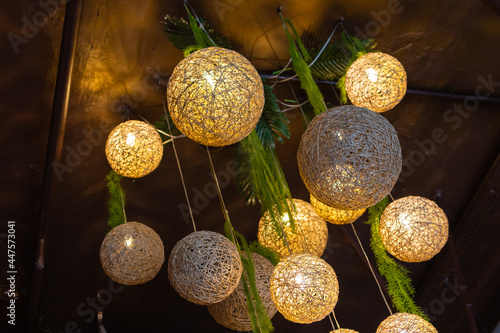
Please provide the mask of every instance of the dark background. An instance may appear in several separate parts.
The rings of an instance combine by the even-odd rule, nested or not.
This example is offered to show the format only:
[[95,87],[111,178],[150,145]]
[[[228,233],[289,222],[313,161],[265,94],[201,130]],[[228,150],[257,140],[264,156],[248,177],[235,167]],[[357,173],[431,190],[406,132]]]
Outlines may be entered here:
[[[156,88],[147,67],[166,77],[183,55],[169,43],[160,23],[164,15],[185,16],[182,1],[85,0],[81,11],[67,115],[60,159],[62,167],[55,173],[44,173],[52,115],[60,110],[53,107],[58,71],[59,55],[66,7],[53,0],[49,16],[43,9],[48,2],[22,1],[2,2],[0,51],[1,168],[0,275],[2,327],[10,331],[4,312],[8,304],[6,272],[7,221],[16,220],[16,332],[98,332],[92,305],[101,289],[105,327],[108,332],[229,332],[212,319],[205,307],[194,305],[177,295],[168,282],[166,262],[156,278],[143,285],[122,288],[110,284],[100,265],[97,251],[107,231],[107,192],[103,180],[109,169],[104,153],[104,142],[110,130],[125,119],[118,106],[129,103],[133,120],[139,114],[153,122],[163,113],[161,102],[165,87]],[[500,23],[498,1],[461,0],[425,1],[346,1],[192,0],[193,8],[217,30],[228,36],[235,49],[248,57],[262,74],[282,67],[288,60],[287,42],[276,8],[281,5],[284,13],[301,32],[318,24],[330,27],[341,16],[348,31],[374,37],[380,50],[399,58],[408,73],[408,88],[455,95],[438,96],[409,93],[397,107],[383,114],[395,126],[401,142],[404,164],[402,175],[392,193],[395,198],[414,194],[436,200],[449,217],[451,240],[441,253],[426,263],[408,264],[417,292],[416,300],[428,313],[439,332],[481,332],[492,332],[500,318],[500,225],[500,165],[497,158],[500,151],[500,65]],[[371,333],[388,314],[373,278],[361,257],[351,226],[329,226],[329,241],[324,257],[338,274],[341,291],[335,313],[342,327]],[[124,181],[128,219],[144,223],[156,230],[163,240],[167,258],[175,243],[193,230],[178,207],[185,202],[172,148],[167,147],[161,166],[146,178]],[[216,197],[200,195],[212,185],[206,153],[188,138],[176,141],[191,200],[199,212],[195,216],[198,229],[223,232],[223,217]],[[295,154],[304,128],[299,111],[289,111],[292,138],[276,148],[294,197],[308,200],[308,194],[298,174]],[[232,181],[223,186],[223,194],[234,226],[250,240],[255,240],[260,207],[245,206]],[[327,332],[332,329],[328,320],[308,325],[292,324],[278,314],[272,319],[277,332]],[[231,174],[232,147],[226,147],[212,154],[217,171]],[[297,82],[278,84],[275,91],[280,100],[304,96]],[[364,217],[354,224],[369,255],[369,230]],[[328,84],[319,85],[328,102],[339,105],[334,92]],[[35,269],[40,239],[44,238],[43,269]],[[474,104],[476,93],[491,93],[491,98]],[[446,139],[432,141],[434,131],[444,131]],[[493,82],[488,90],[479,86],[485,81]],[[13,48],[12,34],[20,36]]]

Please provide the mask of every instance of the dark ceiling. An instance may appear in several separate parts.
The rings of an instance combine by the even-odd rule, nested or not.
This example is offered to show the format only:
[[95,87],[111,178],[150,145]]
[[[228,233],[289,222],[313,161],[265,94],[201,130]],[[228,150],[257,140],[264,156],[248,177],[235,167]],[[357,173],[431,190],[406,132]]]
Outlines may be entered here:
[[[73,0],[65,7],[55,0],[29,1],[2,1],[1,22],[1,128],[2,151],[0,245],[2,276],[7,272],[7,221],[15,221],[16,249],[16,327],[9,325],[4,314],[0,322],[7,331],[30,332],[99,332],[93,307],[98,291],[109,296],[102,310],[107,332],[229,332],[212,319],[206,308],[188,302],[176,294],[168,282],[166,262],[157,277],[143,285],[112,289],[99,263],[98,249],[107,231],[107,192],[103,180],[109,169],[104,153],[104,141],[110,130],[124,119],[120,106],[128,103],[134,120],[138,114],[153,122],[162,114],[161,102],[165,87],[157,89],[147,67],[166,77],[183,55],[168,41],[160,23],[164,15],[185,16],[182,1],[85,0],[79,12],[79,0]],[[436,200],[450,218],[450,241],[440,254],[428,262],[406,265],[412,272],[418,305],[426,309],[439,332],[492,332],[500,319],[500,164],[498,156],[500,152],[500,23],[498,2],[473,0],[413,1],[227,0],[191,1],[196,12],[231,41],[234,49],[251,59],[261,74],[280,68],[288,61],[287,42],[276,8],[282,5],[284,14],[301,32],[317,24],[330,24],[342,16],[347,30],[375,38],[379,49],[398,58],[407,69],[409,89],[446,94],[441,96],[409,92],[397,107],[383,114],[397,129],[402,148],[405,167],[392,193],[395,198],[414,194]],[[373,278],[362,258],[351,227],[329,225],[329,242],[323,258],[334,267],[340,282],[340,299],[334,311],[341,326],[371,333],[388,314]],[[173,151],[168,146],[159,169],[138,181],[124,180],[128,218],[149,225],[162,237],[167,257],[175,243],[193,230],[180,208],[184,198]],[[223,218],[217,198],[209,197],[206,203],[195,202],[211,181],[206,153],[195,142],[181,138],[177,144],[191,200],[198,210],[195,217],[198,229],[223,232]],[[303,126],[298,110],[289,111],[292,138],[276,148],[294,197],[308,200],[308,193],[299,176],[295,157]],[[231,181],[222,188],[233,226],[250,240],[255,240],[260,208],[246,205]],[[308,325],[292,324],[278,314],[272,319],[277,332],[327,332],[332,329],[328,320]],[[226,147],[212,154],[217,171],[231,173],[232,147]],[[280,100],[305,97],[297,82],[278,84],[275,91]],[[363,216],[355,225],[365,249],[369,252],[369,229]],[[9,302],[7,279],[0,280],[2,315]],[[328,102],[339,105],[333,90],[328,84],[319,84]],[[71,60],[71,41],[77,41],[73,72],[66,76]],[[70,31],[79,18],[80,24],[73,40]],[[65,94],[65,82],[72,84],[69,95]],[[67,117],[62,113],[68,95]],[[62,38],[65,25],[67,38]],[[436,139],[436,131],[444,133]]]

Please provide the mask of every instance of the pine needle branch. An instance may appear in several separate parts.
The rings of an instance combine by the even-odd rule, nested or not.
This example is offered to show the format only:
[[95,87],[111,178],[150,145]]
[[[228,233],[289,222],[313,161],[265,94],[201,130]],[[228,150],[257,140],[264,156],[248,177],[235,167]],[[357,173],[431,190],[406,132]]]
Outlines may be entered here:
[[124,212],[125,199],[125,195],[122,189],[120,184],[122,176],[117,174],[113,169],[108,174],[105,179],[108,192],[110,196],[108,203],[108,208],[109,214],[108,225],[112,228],[117,226],[126,222],[126,218]]

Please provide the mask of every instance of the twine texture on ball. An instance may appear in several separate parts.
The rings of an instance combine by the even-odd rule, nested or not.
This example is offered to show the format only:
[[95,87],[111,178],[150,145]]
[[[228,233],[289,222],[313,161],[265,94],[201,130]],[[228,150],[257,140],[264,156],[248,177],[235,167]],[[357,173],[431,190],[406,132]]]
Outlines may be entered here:
[[348,224],[353,222],[357,220],[361,216],[362,216],[366,209],[351,210],[349,209],[338,209],[324,204],[318,200],[312,195],[310,195],[311,204],[316,211],[320,217],[333,224]]
[[117,173],[125,177],[134,178],[142,177],[150,173],[158,167],[163,155],[163,144],[160,136],[154,127],[142,121],[130,120],[120,124],[113,129],[109,135],[106,144],[105,151],[108,162],[113,170]]
[[415,196],[408,196],[396,200],[389,204],[384,211],[380,219],[380,236],[388,252],[398,259],[407,262],[420,262],[428,260],[440,252],[448,239],[449,228],[447,217],[442,209],[434,202],[426,198]]
[[[247,301],[241,280],[234,292],[225,299],[218,303],[208,305],[209,312],[217,322],[229,329],[237,331],[251,331],[252,327],[247,306]],[[270,261],[264,257],[256,253],[251,254],[255,272],[256,288],[269,318],[271,319],[278,310],[272,300],[270,290],[270,280],[274,267]]]
[[338,301],[339,287],[336,275],[332,267],[322,259],[310,254],[303,253],[301,254],[293,254],[280,261],[273,271],[270,282],[272,298],[277,307],[279,312],[288,320],[298,323],[306,324],[322,320],[332,311]]
[[404,313],[397,313],[388,317],[381,323],[377,329],[376,333],[398,333],[402,332],[421,333],[438,333],[437,329],[433,325],[422,318],[414,314]]
[[235,51],[217,47],[208,47],[195,52],[182,60],[174,69],[169,81],[167,89],[167,99],[169,111],[174,123],[181,132],[191,139],[201,144],[212,146],[222,146],[232,144],[243,139],[253,130],[261,115],[264,104],[264,93],[262,81],[257,71],[247,59]]
[[135,285],[144,283],[149,281],[155,277],[161,268],[164,261],[164,247],[161,239],[155,231],[142,223],[134,222],[128,222],[117,226],[110,231],[105,237],[100,248],[100,261],[106,275],[116,282],[126,285]]
[[360,333],[357,331],[349,329],[345,329],[341,328],[341,329],[334,330],[329,333]]
[[372,52],[359,57],[349,68],[346,74],[345,81],[345,86],[347,94],[350,100],[354,105],[367,108],[373,111],[381,113],[389,110],[395,107],[402,99],[406,93],[407,81],[407,76],[403,66],[397,59],[390,55],[379,52]]
[[330,109],[316,116],[310,124],[301,139],[297,155],[299,170],[302,179],[310,193],[322,203],[335,208],[355,210],[362,209],[372,206],[390,193],[400,174],[402,165],[401,149],[397,134],[393,126],[381,115],[367,109],[350,105],[345,105]]
[[320,257],[325,250],[328,238],[328,228],[325,220],[321,218],[310,204],[300,199],[293,199],[294,209],[290,203],[294,224],[293,228],[288,214],[282,216],[281,223],[273,220],[269,212],[265,212],[259,222],[257,237],[260,243],[278,253],[281,258],[285,257],[291,253],[303,253],[307,252]]
[[190,234],[179,241],[173,248],[169,258],[168,275],[170,283],[179,295],[191,302],[200,305],[206,305],[220,302],[231,294],[239,283],[242,272],[242,263],[236,246],[224,236],[216,232],[208,231],[198,231]]

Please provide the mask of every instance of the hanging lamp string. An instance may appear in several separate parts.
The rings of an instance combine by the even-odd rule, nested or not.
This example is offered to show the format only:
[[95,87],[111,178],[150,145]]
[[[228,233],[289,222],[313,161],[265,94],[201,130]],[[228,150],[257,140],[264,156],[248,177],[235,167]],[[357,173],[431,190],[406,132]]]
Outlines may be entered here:
[[336,324],[339,329],[341,328],[341,327],[338,322],[336,317],[335,314],[334,310],[331,311],[333,312],[331,312],[335,321]]
[[[172,145],[175,156],[177,162],[178,168],[180,174],[181,180],[183,187],[185,196],[188,206],[192,223],[194,231],[196,232],[197,231],[191,206],[190,203],[189,197],[187,191],[182,170],[178,156],[175,145],[175,141],[173,137],[172,140]],[[166,108],[164,99],[162,99],[163,109],[164,107],[165,116],[170,133],[171,132],[169,119]]]
[[119,187],[120,195],[122,206],[123,215],[124,219],[124,222],[127,223],[127,219],[125,209],[125,205],[123,195],[123,191],[120,185]]
[[353,224],[354,223],[350,223],[354,232],[356,238],[359,244],[367,262],[370,270],[374,279],[377,284],[380,293],[388,310],[391,315],[393,314],[391,307],[389,305],[385,295],[380,284],[380,283],[377,278],[374,271],[369,259],[364,249]]
[[[301,112],[303,118],[307,126],[309,125],[309,123],[305,115],[304,111],[302,107],[302,104],[299,104],[299,108]],[[287,82],[293,95],[295,100],[298,102],[298,100],[293,88],[290,82],[289,81]]]
[[[227,221],[233,240],[233,242],[237,248],[241,254],[241,249],[235,234],[234,229],[230,220],[228,212],[223,198],[222,193],[220,186],[211,155],[209,147],[205,145],[209,160],[212,176],[216,184],[219,199],[225,220]],[[259,316],[255,313],[256,315],[257,323],[261,332],[262,332],[261,322],[260,324]],[[243,269],[243,273],[246,274],[247,281],[249,281],[249,277],[247,272]],[[255,302],[251,297],[251,302],[254,304],[253,308],[256,309]],[[251,260],[251,257],[246,259]]]
[[389,193],[389,197],[390,197],[392,201],[396,201],[395,200],[391,193]]
[[330,322],[333,329],[334,330],[336,330],[336,328],[333,322],[331,313],[329,313],[328,317]]

